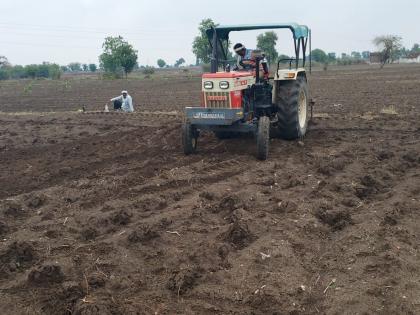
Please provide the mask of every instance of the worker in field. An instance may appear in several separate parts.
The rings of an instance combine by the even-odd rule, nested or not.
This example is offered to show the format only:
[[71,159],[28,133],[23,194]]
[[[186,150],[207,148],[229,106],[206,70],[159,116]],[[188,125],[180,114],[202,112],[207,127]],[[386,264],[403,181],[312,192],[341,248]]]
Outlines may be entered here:
[[267,61],[264,55],[260,51],[256,50],[248,49],[241,43],[237,43],[234,47],[234,51],[238,56],[237,61],[236,70],[255,70],[256,66],[256,58],[258,57],[262,58],[260,65],[262,72],[263,70],[264,79],[268,80],[269,74],[269,69]]
[[120,96],[113,98],[110,100],[113,104],[114,108],[114,110],[121,110],[125,112],[130,112],[128,113],[134,112],[132,98],[125,89],[124,91],[122,91]]

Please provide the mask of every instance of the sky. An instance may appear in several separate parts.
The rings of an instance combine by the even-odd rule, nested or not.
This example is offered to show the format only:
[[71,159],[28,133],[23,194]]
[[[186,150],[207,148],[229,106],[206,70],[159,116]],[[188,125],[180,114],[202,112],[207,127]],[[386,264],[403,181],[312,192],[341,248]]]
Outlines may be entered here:
[[[420,13],[420,0],[401,0],[397,1],[385,0],[301,0],[295,1],[273,0],[243,0],[239,1],[211,0],[203,1],[181,0],[49,0],[0,0],[0,55],[6,56],[12,64],[20,64],[24,65],[46,61],[65,65],[71,62],[97,63],[105,36],[121,35],[139,51],[139,65],[156,65],[156,60],[161,58],[171,65],[182,56],[190,65],[196,61],[191,48],[194,37],[198,35],[198,26],[201,20],[209,18],[222,25],[296,22],[307,25],[312,29],[313,41],[313,48],[321,48],[327,52],[346,53],[356,51],[375,50],[371,40],[377,35],[394,34],[402,37],[404,46],[411,48],[414,43],[420,43],[420,27],[416,26]],[[256,37],[260,32],[238,32],[231,35],[232,42],[241,42],[250,48],[256,47]],[[280,53],[291,54],[292,40],[290,31],[280,29],[277,48]]]

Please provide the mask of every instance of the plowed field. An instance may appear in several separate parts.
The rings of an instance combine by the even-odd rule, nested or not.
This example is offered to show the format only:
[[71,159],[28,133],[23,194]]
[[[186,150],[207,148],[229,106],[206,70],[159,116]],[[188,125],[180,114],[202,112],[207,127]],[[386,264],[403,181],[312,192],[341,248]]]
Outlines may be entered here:
[[[315,117],[306,138],[298,143],[272,139],[268,162],[255,160],[255,142],[251,137],[219,141],[210,133],[200,138],[198,155],[183,156],[180,141],[182,108],[199,103],[200,78],[186,76],[168,79],[115,81],[83,80],[0,82],[0,291],[0,314],[387,314],[420,314],[420,67],[390,66],[382,70],[372,67],[315,72],[310,77],[311,94],[316,100]],[[78,113],[77,109],[84,105],[88,110],[98,110],[123,88],[128,89],[135,101],[137,114]]]

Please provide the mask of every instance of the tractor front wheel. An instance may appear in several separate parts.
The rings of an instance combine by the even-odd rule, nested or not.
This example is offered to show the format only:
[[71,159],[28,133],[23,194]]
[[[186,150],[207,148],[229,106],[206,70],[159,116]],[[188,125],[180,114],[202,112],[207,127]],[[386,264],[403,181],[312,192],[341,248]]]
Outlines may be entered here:
[[257,139],[257,157],[258,159],[263,161],[267,159],[268,155],[269,148],[270,132],[270,121],[269,117],[265,116],[261,116],[263,117],[260,117],[258,122]]
[[182,133],[182,141],[184,153],[185,155],[189,155],[195,153],[197,148],[197,142],[198,136],[196,128],[189,123],[185,123],[183,124]]

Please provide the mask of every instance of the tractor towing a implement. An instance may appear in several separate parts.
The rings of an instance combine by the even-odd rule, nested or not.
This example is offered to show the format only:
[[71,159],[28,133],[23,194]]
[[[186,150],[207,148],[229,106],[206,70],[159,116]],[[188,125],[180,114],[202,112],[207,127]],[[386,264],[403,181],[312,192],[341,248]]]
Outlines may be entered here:
[[[201,130],[208,130],[214,132],[219,139],[226,138],[233,134],[242,133],[251,133],[255,135],[257,146],[257,159],[266,160],[268,156],[270,135],[288,140],[299,139],[306,134],[309,119],[308,110],[310,104],[309,99],[307,78],[305,68],[307,47],[311,45],[309,27],[293,23],[286,24],[254,25],[220,26],[210,29],[206,32],[212,48],[211,73],[204,73],[202,77],[202,103],[200,107],[187,107],[185,120],[183,125],[182,135],[184,154],[193,154],[197,148],[197,143]],[[259,30],[260,29],[290,29],[293,35],[294,42],[295,58],[278,60],[276,71],[273,77],[264,78],[260,73],[260,65],[264,58],[264,54],[256,52],[254,57],[255,65],[252,69],[232,71],[227,59],[230,32],[235,31]],[[285,69],[279,68],[285,61],[290,66]]]

